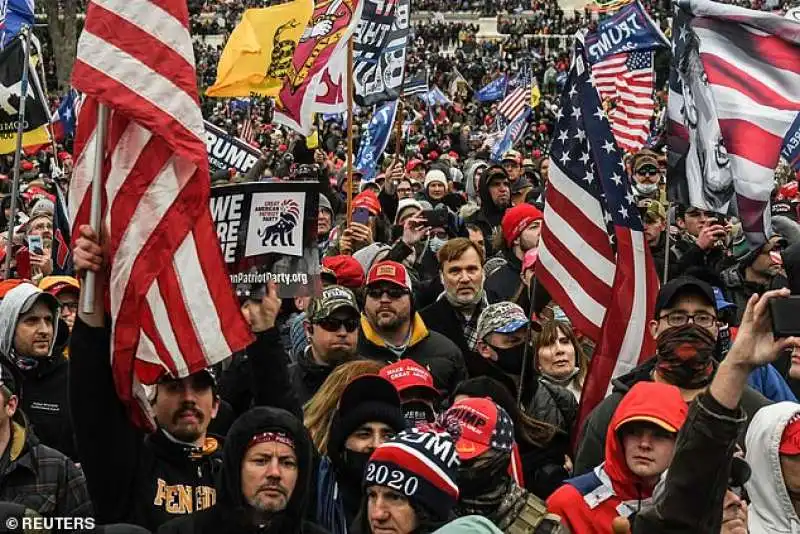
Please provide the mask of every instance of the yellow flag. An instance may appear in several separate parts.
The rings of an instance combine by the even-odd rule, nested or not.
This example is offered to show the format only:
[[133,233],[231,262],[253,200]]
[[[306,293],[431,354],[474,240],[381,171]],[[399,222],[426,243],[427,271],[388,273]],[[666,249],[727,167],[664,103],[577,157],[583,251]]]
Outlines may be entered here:
[[315,127],[311,134],[306,137],[306,145],[308,149],[315,149],[319,147],[319,136],[318,131]]
[[539,104],[541,99],[541,95],[540,90],[538,86],[538,83],[534,82],[531,89],[531,96],[530,103],[531,109],[535,109]]
[[206,91],[207,96],[220,97],[277,96],[286,75],[291,66],[293,52],[311,17],[313,9],[313,0],[297,0],[265,8],[249,9],[244,12],[242,19],[231,34],[225,46],[217,68],[217,76],[215,84]]

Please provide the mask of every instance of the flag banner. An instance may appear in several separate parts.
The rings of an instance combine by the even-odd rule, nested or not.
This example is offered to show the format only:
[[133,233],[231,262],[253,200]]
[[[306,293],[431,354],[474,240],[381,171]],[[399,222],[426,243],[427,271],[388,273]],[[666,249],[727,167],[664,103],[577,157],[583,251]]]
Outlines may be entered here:
[[650,50],[654,48],[669,46],[669,42],[658,26],[649,16],[638,0],[620,10],[613,16],[603,20],[597,25],[597,29],[586,34],[585,41],[589,62],[595,64],[612,55],[639,50]]
[[[346,106],[343,87],[346,68],[346,57],[347,43],[361,17],[364,0],[338,0],[331,2],[321,2],[316,5],[311,18],[295,50],[282,86],[276,99],[273,122],[284,125],[305,136],[311,133],[314,112],[332,113],[341,111],[340,105]],[[335,57],[332,71],[327,67]]]
[[503,156],[507,151],[511,150],[518,140],[523,136],[528,124],[528,118],[531,112],[531,108],[525,108],[517,117],[506,126],[502,140],[494,145],[491,155],[492,162],[500,162]]
[[219,60],[216,81],[206,92],[207,96],[222,97],[277,96],[284,79],[289,73],[293,54],[311,16],[313,5],[312,0],[297,0],[264,8],[247,9],[228,39]]
[[514,79],[513,84],[516,88],[506,95],[497,108],[498,113],[504,117],[507,121],[513,121],[530,105],[532,76],[529,66],[525,66],[520,74]]
[[[222,361],[251,344],[254,338],[229,283],[209,209],[210,180],[203,122],[199,101],[186,0],[141,0],[125,3],[90,0],[72,74],[72,85],[84,94],[75,137],[75,162],[70,187],[68,208],[72,229],[89,223],[95,159],[98,155],[105,163],[101,177],[101,223],[108,233],[108,296],[106,303],[110,320],[111,369],[118,396],[135,425],[151,432],[156,429],[153,411],[142,385],[155,383],[166,374],[181,379]],[[105,143],[97,143],[101,102],[109,110]]]
[[544,222],[538,251],[537,278],[564,310],[574,326],[598,344],[589,368],[581,399],[578,425],[608,393],[612,379],[628,372],[653,355],[655,344],[647,326],[653,315],[659,282],[631,186],[631,180],[625,171],[622,152],[614,143],[609,123],[603,111],[597,91],[593,88],[582,43],[575,42],[573,65],[561,100],[550,150],[550,180],[545,196]]
[[354,99],[360,106],[368,106],[391,100],[396,100],[402,92],[406,58],[406,48],[410,24],[410,0],[392,0],[387,2],[371,0],[366,0],[354,38],[354,58],[353,75],[355,91]]
[[771,229],[769,202],[774,185],[774,174],[783,146],[800,109],[800,22],[771,13],[703,0],[681,0],[673,22],[678,80],[670,89],[670,101],[674,93],[681,94],[682,102],[670,103],[670,121],[682,125],[687,134],[688,148],[681,159],[681,146],[673,147],[668,178],[670,199],[681,204],[719,213],[737,214],[751,244],[763,243]]
[[407,77],[404,82],[402,93],[403,96],[411,96],[417,94],[427,93],[429,89],[428,84],[426,71],[419,71],[412,77]]
[[205,140],[210,166],[218,170],[234,169],[241,174],[245,175],[261,156],[260,151],[243,140],[233,136],[208,121],[204,121],[205,131]]
[[[18,38],[8,45],[0,54],[0,154],[7,154],[15,152],[19,113],[20,97],[23,70],[25,58],[24,44],[22,40]],[[23,127],[23,147],[35,145],[41,145],[49,143],[50,139],[47,127],[49,123],[49,116],[35,70],[31,64],[28,73],[27,99],[25,113],[25,123]]]
[[316,238],[318,211],[319,184],[315,182],[250,182],[212,187],[209,206],[230,280],[238,295],[261,298],[266,282],[273,281],[278,284],[278,293],[281,298],[290,298],[300,294],[313,284],[318,287],[320,261]]
[[506,75],[504,75],[494,80],[493,80],[477,91],[474,95],[479,102],[489,102],[499,100],[504,98],[507,89],[508,79]]
[[23,25],[33,26],[35,22],[34,9],[34,0],[5,0],[0,3],[0,48],[6,47],[16,35],[20,33]]
[[447,97],[439,88],[434,86],[434,87],[424,94],[418,95],[428,106],[430,108],[436,105],[451,105],[452,103]]
[[784,139],[781,151],[781,155],[792,167],[796,171],[800,170],[800,112],[798,114]]
[[63,141],[65,138],[70,137],[74,134],[77,117],[77,110],[78,100],[77,93],[74,89],[70,89],[62,99],[56,112],[51,118],[51,127],[54,138],[58,141]]
[[65,275],[74,276],[74,268],[72,260],[70,242],[71,244],[71,230],[69,224],[69,219],[67,214],[66,203],[60,185],[55,184],[56,195],[53,218],[53,233],[51,255],[53,266],[53,275]]
[[397,100],[385,104],[373,114],[366,128],[362,129],[363,133],[361,139],[358,154],[355,161],[355,169],[362,171],[364,181],[373,181],[377,173],[379,158],[385,149],[391,134],[397,111]]
[[531,90],[530,103],[530,108],[534,109],[538,106],[541,101],[541,92],[538,83],[534,78],[533,83]]

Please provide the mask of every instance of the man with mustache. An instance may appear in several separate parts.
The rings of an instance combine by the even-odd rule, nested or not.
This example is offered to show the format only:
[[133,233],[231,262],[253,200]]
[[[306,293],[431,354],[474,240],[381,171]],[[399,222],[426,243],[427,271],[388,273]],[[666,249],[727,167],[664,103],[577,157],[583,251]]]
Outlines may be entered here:
[[405,359],[410,359],[429,369],[434,378],[435,386],[446,395],[454,390],[458,383],[467,377],[463,356],[457,346],[443,335],[428,329],[420,314],[415,311],[412,292],[411,279],[406,269],[402,264],[392,261],[383,261],[373,265],[367,276],[365,305],[361,319],[361,329],[357,352],[364,357],[389,363]]
[[223,465],[216,506],[166,523],[158,529],[158,534],[232,534],[257,532],[265,534],[315,534],[326,532],[315,524],[304,519],[312,485],[313,461],[313,445],[300,420],[290,413],[280,409],[264,407],[256,407],[241,415],[231,427],[226,439],[222,461]]

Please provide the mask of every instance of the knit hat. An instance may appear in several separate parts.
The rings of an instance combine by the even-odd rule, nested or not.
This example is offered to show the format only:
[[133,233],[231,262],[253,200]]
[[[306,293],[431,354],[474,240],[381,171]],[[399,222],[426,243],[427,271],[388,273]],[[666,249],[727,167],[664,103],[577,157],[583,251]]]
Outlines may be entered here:
[[372,454],[365,470],[363,484],[364,488],[372,486],[386,486],[400,493],[415,505],[423,508],[431,514],[434,521],[442,521],[448,519],[459,497],[459,491],[456,481],[458,467],[460,463],[453,438],[448,433],[425,432],[414,429],[400,433],[390,440],[379,446]]
[[426,174],[423,186],[426,191],[431,183],[437,182],[442,184],[446,189],[447,185],[447,180],[446,176],[444,172],[438,169],[432,169]]
[[400,200],[399,200],[395,218],[394,223],[397,224],[403,213],[407,209],[411,208],[415,208],[421,211],[423,209],[419,201],[412,198],[405,198]]
[[328,198],[323,194],[319,194],[319,200],[318,207],[320,210],[325,209],[331,214],[331,218],[334,215],[332,206]]
[[347,255],[338,255],[336,256],[330,256],[323,258],[322,263],[323,267],[330,270],[335,275],[336,281],[340,285],[350,289],[356,289],[364,285],[365,276],[364,270],[359,262],[351,256]]
[[488,451],[493,450],[504,453],[511,453],[514,446],[514,425],[509,415],[504,409],[488,398],[480,398],[470,397],[454,403],[452,407],[445,412],[444,421],[457,421],[461,430],[461,434],[457,442],[456,447],[461,461],[468,461],[482,455]]
[[386,424],[398,433],[406,428],[406,422],[401,408],[401,404],[398,392],[390,382],[381,376],[368,374],[360,376],[352,380],[345,388],[340,398],[338,406],[331,422],[328,450],[329,456],[334,460],[343,452],[345,442],[350,435],[362,425],[369,422],[381,422]]
[[482,311],[478,319],[477,326],[477,339],[482,340],[491,333],[509,333],[514,332],[528,325],[528,319],[520,306],[511,302],[505,301],[491,304]]
[[407,290],[410,294],[412,290],[412,282],[407,270],[402,264],[392,261],[382,261],[372,266],[367,277],[366,285],[368,286],[380,282],[388,282],[399,286]]
[[31,220],[36,218],[40,216],[47,216],[52,218],[54,214],[54,203],[50,200],[46,198],[39,198],[33,206],[30,211],[29,216]]
[[501,222],[503,236],[506,243],[509,248],[515,240],[521,235],[523,231],[535,221],[543,219],[543,214],[539,209],[532,205],[527,203],[522,203],[507,210],[504,215]]
[[385,243],[377,243],[373,243],[357,251],[353,254],[353,258],[357,260],[365,273],[369,271],[380,253],[390,250],[391,246]]

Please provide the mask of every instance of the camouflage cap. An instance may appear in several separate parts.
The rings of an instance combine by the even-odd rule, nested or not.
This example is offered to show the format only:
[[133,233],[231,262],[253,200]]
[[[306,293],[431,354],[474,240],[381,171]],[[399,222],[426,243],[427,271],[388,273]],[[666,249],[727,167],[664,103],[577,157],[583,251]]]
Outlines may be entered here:
[[356,298],[351,290],[339,285],[332,285],[322,290],[320,296],[313,298],[310,303],[307,312],[307,316],[312,323],[328,317],[336,311],[343,308],[350,308],[353,313],[357,315],[360,313]]
[[[480,315],[477,324],[477,332],[478,340],[483,340],[492,333],[509,333],[514,332],[528,325],[529,321],[525,313],[521,307],[514,303],[505,301],[492,304],[486,307]],[[534,326],[538,326],[537,322]]]

